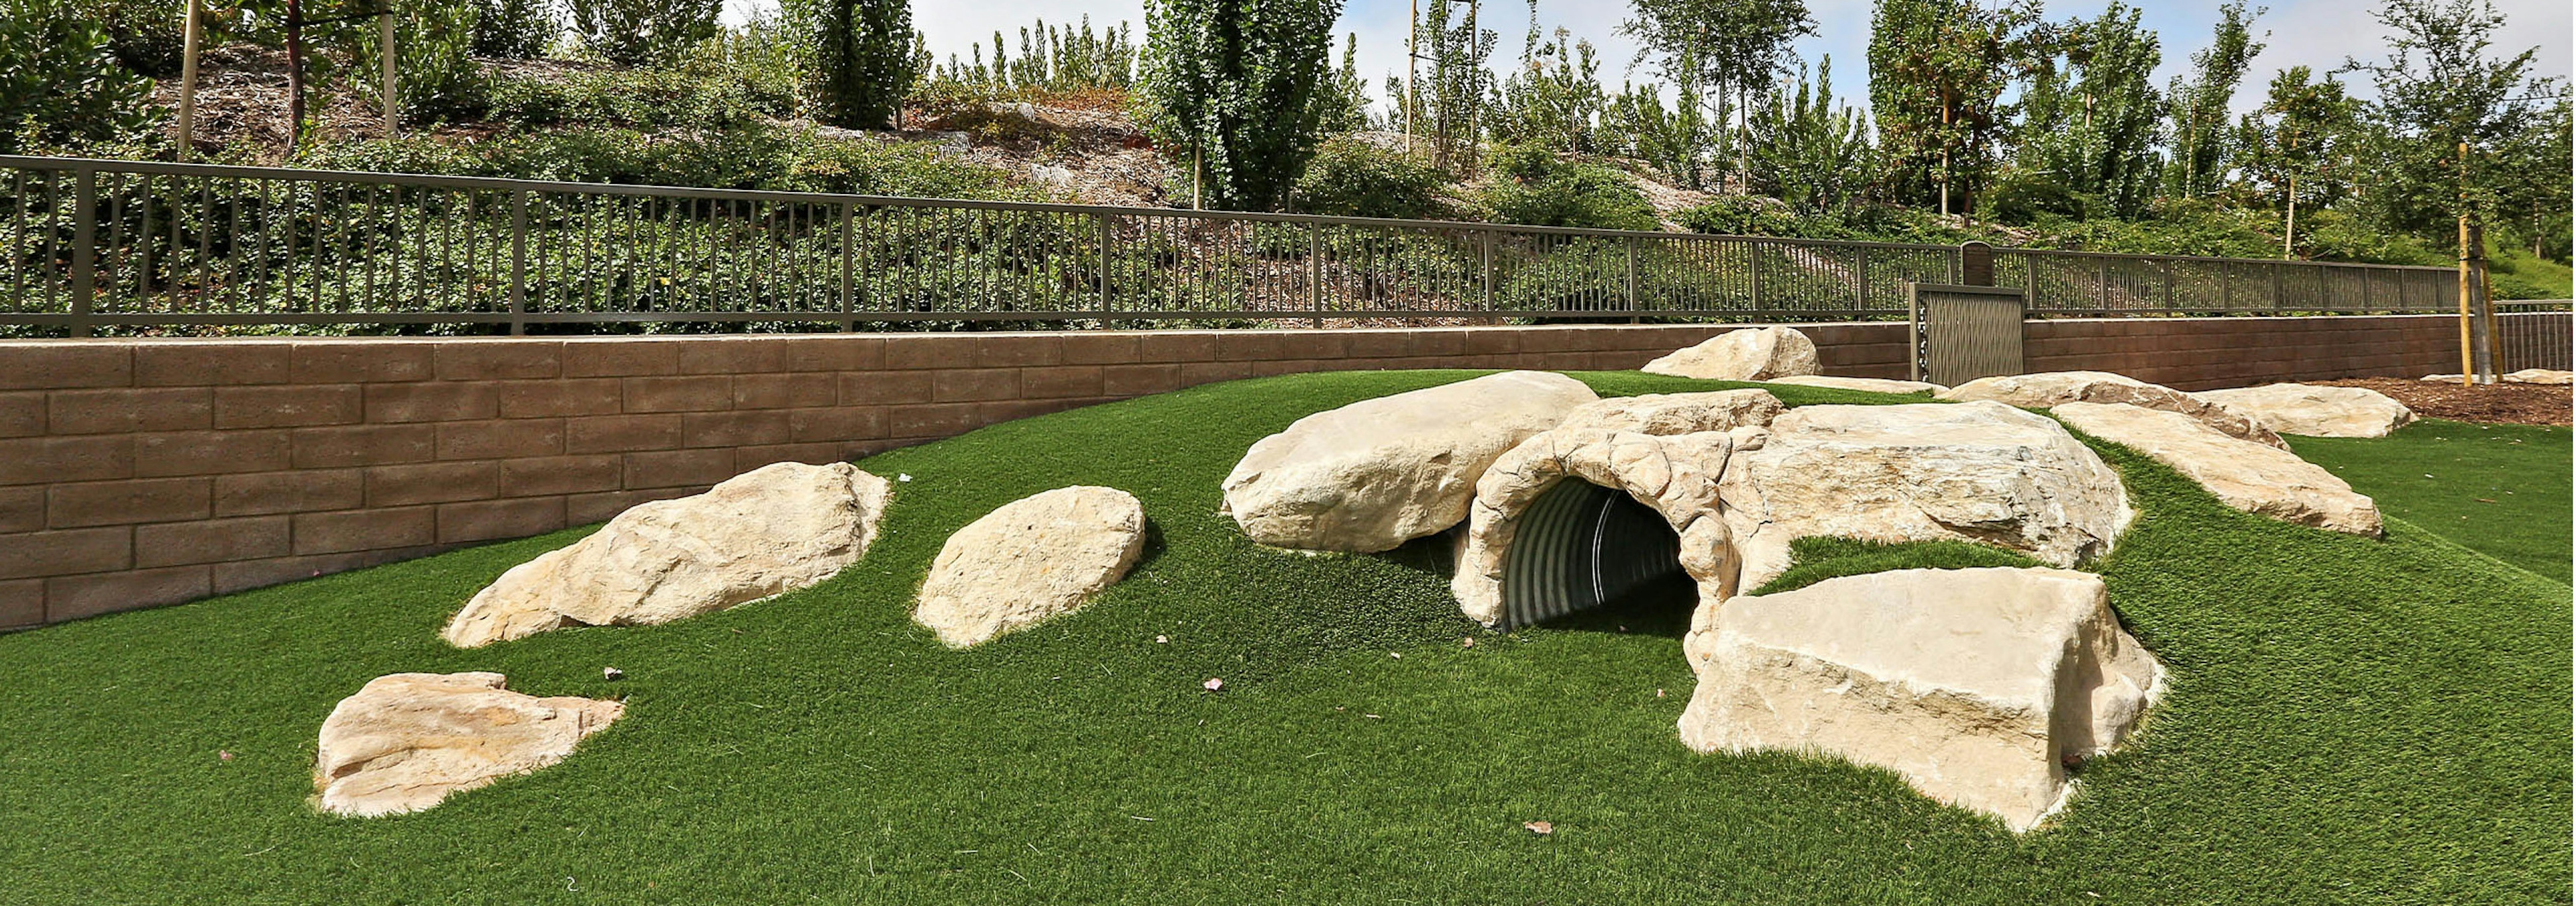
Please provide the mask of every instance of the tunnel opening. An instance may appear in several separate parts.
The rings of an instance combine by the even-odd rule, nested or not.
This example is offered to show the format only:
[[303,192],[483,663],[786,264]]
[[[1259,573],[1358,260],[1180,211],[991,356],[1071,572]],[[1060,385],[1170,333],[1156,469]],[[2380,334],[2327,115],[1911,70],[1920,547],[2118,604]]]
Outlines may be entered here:
[[1679,537],[1660,513],[1622,492],[1569,477],[1545,491],[1525,509],[1505,559],[1501,587],[1504,614],[1498,627],[1506,631],[1591,611],[1635,614],[1642,618],[1684,625],[1697,601],[1697,585],[1679,563]]

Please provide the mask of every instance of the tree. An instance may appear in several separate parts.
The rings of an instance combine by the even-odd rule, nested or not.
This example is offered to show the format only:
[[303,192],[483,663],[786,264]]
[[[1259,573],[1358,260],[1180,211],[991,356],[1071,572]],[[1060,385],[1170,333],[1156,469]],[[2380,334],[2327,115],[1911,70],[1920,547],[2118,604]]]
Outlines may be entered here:
[[1804,0],[1632,0],[1633,15],[1622,23],[1619,30],[1639,41],[1642,53],[1661,54],[1666,77],[1705,87],[1707,98],[1717,105],[1714,118],[1722,138],[1739,111],[1750,111],[1752,94],[1767,90],[1774,78],[1784,72],[1791,57],[1790,43],[1799,37],[1817,33]]
[[2027,59],[2038,14],[2035,0],[2010,0],[1989,9],[1976,0],[1879,0],[1874,10],[1868,56],[1873,114],[1878,119],[1882,190],[1894,201],[1920,203],[1938,200],[1942,214],[1958,209],[1952,198],[1973,197],[1994,168],[1999,141],[2007,132],[2012,111],[2001,99],[2012,78],[2012,66]]
[[1466,0],[1467,13],[1463,16],[1452,15],[1453,0],[1428,0],[1416,29],[1424,42],[1417,51],[1432,66],[1428,90],[1414,85],[1411,103],[1415,106],[1413,135],[1428,137],[1433,165],[1446,169],[1473,170],[1483,133],[1487,102],[1496,85],[1487,63],[1499,39],[1495,32],[1477,26],[1478,0]]
[[1347,34],[1340,66],[1327,86],[1328,95],[1320,101],[1322,111],[1319,120],[1319,127],[1325,134],[1336,134],[1369,129],[1369,99],[1366,85],[1358,73],[1356,58],[1357,35],[1353,32]]
[[2096,199],[2116,216],[2134,217],[2144,212],[2154,192],[2160,165],[2156,152],[2165,105],[2150,78],[2162,59],[2157,35],[2140,27],[2140,10],[2115,1],[2097,19],[2068,21],[2033,48],[2039,52],[2019,104],[2024,114],[2016,163],[2023,176],[2050,179],[2070,192]]
[[119,64],[106,33],[97,25],[52,0],[0,0],[0,153],[36,153],[44,146],[120,140],[138,136],[148,128],[150,81]]
[[1320,123],[1330,94],[1329,29],[1339,14],[1340,0],[1148,0],[1142,91],[1151,110],[1149,122],[1169,147],[1187,148],[1219,206],[1272,210],[1286,199],[1320,140]]
[[1710,129],[1703,115],[1697,86],[1687,82],[1675,86],[1676,100],[1672,107],[1666,108],[1656,86],[1624,84],[1622,92],[1610,100],[1602,113],[1600,132],[1603,151],[1645,161],[1675,181],[1694,189],[1702,187]]
[[477,0],[479,8],[472,34],[472,53],[478,56],[507,59],[531,59],[543,56],[561,28],[544,0]]
[[1595,50],[1589,42],[1573,40],[1567,28],[1555,28],[1551,40],[1542,40],[1536,19],[1536,2],[1532,0],[1530,25],[1517,71],[1503,81],[1492,120],[1492,130],[1500,141],[1535,144],[1582,152],[1599,151],[1595,136],[1596,123],[1608,101],[1598,80]]
[[2193,75],[2187,83],[2178,76],[2171,85],[2173,124],[2173,159],[2168,169],[2168,193],[2182,198],[2210,195],[2223,183],[2229,160],[2226,133],[2232,98],[2252,59],[2266,46],[2251,35],[2251,21],[2265,12],[2261,8],[2248,15],[2244,0],[2233,0],[2220,8],[2221,20],[2213,26],[2213,44],[2193,54]]
[[2298,211],[2317,209],[2342,198],[2348,176],[2355,103],[2346,97],[2344,85],[2330,76],[2318,81],[2308,66],[2293,66],[2278,72],[2270,84],[2264,106],[2242,118],[2235,143],[2245,186],[2283,211],[2283,256],[2290,257],[2295,250]]
[[[401,115],[411,121],[432,121],[448,115],[476,113],[482,105],[485,77],[471,54],[479,26],[480,4],[471,0],[399,0],[390,4],[396,25],[397,87]],[[382,37],[373,16],[364,16],[333,27],[331,35],[353,63],[346,75],[354,94],[380,99]]]
[[[2493,209],[2511,169],[2486,166],[2489,155],[2526,135],[2551,131],[2544,102],[2561,90],[2560,80],[2530,76],[2536,47],[2499,60],[2487,54],[2504,19],[2487,0],[2383,0],[2375,15],[2394,35],[2387,59],[2369,63],[2348,60],[2344,69],[2369,74],[2379,97],[2366,111],[2374,136],[2367,205],[2385,227],[2412,233],[2439,232],[2451,218]],[[2472,159],[2464,175],[2458,149],[2466,143]],[[2553,140],[2566,141],[2563,130]]]
[[2494,216],[2530,246],[2533,255],[2565,263],[2569,262],[2571,222],[2570,197],[2576,197],[2576,169],[2571,169],[2571,114],[2569,101],[2563,96],[2540,114],[2534,126],[2519,133],[2495,150],[2490,168],[2496,193]]
[[834,126],[856,129],[885,128],[920,79],[908,0],[791,0],[788,10],[792,31],[802,36],[808,58],[808,76],[818,102],[819,119]]
[[1811,84],[1802,70],[1795,95],[1775,90],[1767,103],[1748,115],[1749,186],[1811,214],[1840,209],[1865,193],[1872,174],[1873,154],[1866,115],[1845,104],[1836,104],[1831,85],[1831,57],[1821,60]]
[[585,46],[611,62],[631,66],[667,63],[699,42],[715,36],[722,0],[568,0],[574,29]]

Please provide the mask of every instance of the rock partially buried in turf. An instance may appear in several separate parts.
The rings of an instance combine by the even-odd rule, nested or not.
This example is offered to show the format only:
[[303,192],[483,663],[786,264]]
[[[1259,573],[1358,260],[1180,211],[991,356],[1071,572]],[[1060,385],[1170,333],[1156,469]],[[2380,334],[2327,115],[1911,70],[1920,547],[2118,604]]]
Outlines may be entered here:
[[1654,510],[1679,536],[1679,564],[1697,585],[1701,602],[1713,603],[1735,594],[1739,565],[1728,527],[1719,515],[1719,483],[1734,446],[1729,433],[1717,431],[1664,436],[1596,428],[1561,428],[1535,435],[1498,459],[1479,481],[1468,533],[1451,586],[1465,616],[1492,627],[1505,617],[1503,584],[1512,545],[1529,507],[1563,481],[1581,481],[1623,492]]
[[2003,546],[2059,567],[2107,553],[2134,516],[2117,472],[2054,420],[1992,401],[1961,404],[1813,405],[1796,408],[1775,420],[1761,449],[1735,453],[1720,483],[1724,512],[1744,564],[1740,588],[1755,590],[1789,567],[1791,542],[1800,537],[1837,536],[1884,542],[1959,540]]
[[623,703],[575,697],[540,698],[506,690],[502,673],[474,672],[451,674],[403,673],[378,677],[336,706],[321,727],[315,781],[320,809],[340,816],[369,817],[419,811],[435,806],[451,794],[484,786],[502,777],[524,774],[561,762],[582,739],[622,717]]
[[2550,385],[2569,385],[2576,382],[2576,372],[2550,369],[2530,368],[2504,374],[2500,376],[2501,382]]
[[1570,410],[1599,398],[1589,387],[1567,376],[1545,372],[1515,371],[1363,401],[1309,416],[1254,444],[1224,481],[1224,509],[1254,542],[1295,549],[1365,552],[1388,551],[1410,540],[1438,533],[1466,519],[1476,479],[1496,457],[1531,435],[1556,426]]
[[1791,327],[1766,327],[1733,330],[1653,360],[1640,369],[1648,373],[1703,379],[1730,380],[1764,380],[1784,376],[1819,374],[1816,348],[1810,337]]
[[1786,408],[1768,391],[1749,389],[1695,393],[1659,394],[1606,398],[1574,408],[1556,428],[1593,428],[1656,435],[1675,435],[1766,426]]
[[2069,425],[2101,439],[2129,446],[2194,480],[2231,507],[2301,525],[2375,537],[2382,532],[2382,517],[2371,498],[2354,492],[2345,481],[2294,454],[2226,436],[2186,416],[2120,404],[2069,403],[2050,410]]
[[2366,388],[2278,383],[2263,386],[2198,392],[2191,395],[2252,417],[2278,433],[2316,437],[2381,438],[2415,420],[2414,412],[2391,397]]
[[2286,450],[2288,446],[2272,431],[2254,418],[2184,392],[2107,372],[2074,371],[1980,378],[1937,394],[1938,398],[1957,401],[1990,400],[2024,408],[2043,409],[2070,402],[2125,404],[2186,415],[2230,436]]
[[1793,375],[1764,379],[1769,383],[1893,394],[1909,394],[1929,391],[1937,393],[1951,389],[1943,385],[1919,381],[1815,375]]
[[889,483],[846,462],[822,466],[779,462],[730,479],[699,495],[640,504],[620,514],[594,535],[513,568],[470,600],[445,629],[444,637],[455,646],[474,647],[573,625],[654,625],[735,606],[816,584],[858,560],[874,540],[889,494]]
[[913,617],[951,647],[967,647],[1078,609],[1094,594],[1120,580],[1142,553],[1146,521],[1140,502],[1126,491],[1103,487],[1077,486],[1046,491],[1002,506],[952,535],[937,557],[920,592]]
[[2127,735],[2160,692],[2162,667],[2118,625],[2098,576],[2065,570],[1986,568],[1955,570],[1913,569],[1837,578],[1789,592],[1735,598],[1721,606],[1702,604],[1683,645],[1698,682],[1678,728],[1685,744],[1701,752],[1775,750],[1825,755],[1892,769],[1931,799],[1997,816],[2016,832],[2029,830],[2064,804],[2072,789],[2064,763],[2107,751]]

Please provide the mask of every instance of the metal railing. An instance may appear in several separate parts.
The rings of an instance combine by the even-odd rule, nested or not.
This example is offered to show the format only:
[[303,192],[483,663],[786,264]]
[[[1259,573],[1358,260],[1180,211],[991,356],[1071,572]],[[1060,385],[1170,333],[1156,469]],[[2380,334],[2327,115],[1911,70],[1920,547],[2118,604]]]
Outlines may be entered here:
[[[1002,326],[1235,326],[1282,320],[1572,318],[1795,321],[1906,318],[1908,283],[1960,283],[1960,247],[1101,206],[682,188],[0,155],[0,337],[156,332],[561,332],[591,330],[830,330]],[[1998,284],[2029,287],[2035,315],[2442,311],[2450,304],[2448,269],[2000,249],[1993,254]]]
[[2500,374],[2526,369],[2572,370],[2571,359],[2576,359],[2576,314],[2568,300],[2495,302],[2494,331],[2496,346],[2493,357],[2496,369]]

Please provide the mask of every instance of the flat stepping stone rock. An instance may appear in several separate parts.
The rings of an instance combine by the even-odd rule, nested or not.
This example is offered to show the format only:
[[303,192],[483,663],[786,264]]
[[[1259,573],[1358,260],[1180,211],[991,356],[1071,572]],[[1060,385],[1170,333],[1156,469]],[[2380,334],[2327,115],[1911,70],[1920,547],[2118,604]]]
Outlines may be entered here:
[[470,672],[453,674],[403,673],[380,676],[337,704],[321,727],[315,781],[320,809],[339,816],[370,817],[420,811],[436,805],[453,793],[482,787],[504,777],[529,773],[564,760],[582,738],[607,727],[623,715],[623,703],[575,697],[539,698],[504,689],[506,678],[498,673]]
[[2119,627],[2098,576],[2055,569],[1984,568],[1955,570],[1913,569],[1831,579],[1797,590],[1702,606],[1683,645],[1698,682],[1678,727],[1684,744],[1703,752],[1785,751],[1820,755],[1893,770],[1930,799],[1996,816],[2015,832],[2027,831],[2064,805],[2073,790],[2064,762],[2105,752],[2124,738],[2161,691],[2162,669],[2152,655]]
[[1820,371],[1816,347],[1810,338],[1792,327],[1739,328],[1653,360],[1640,369],[1647,373],[1702,379],[1753,381],[1785,376],[1814,375]]
[[1769,383],[1894,394],[1909,394],[1929,391],[1937,393],[1951,389],[1944,385],[1919,381],[1815,375],[1793,375],[1763,379]]
[[952,535],[938,555],[919,594],[913,617],[951,647],[968,647],[1080,608],[1091,595],[1119,581],[1136,562],[1144,546],[1146,519],[1139,500],[1127,492],[1107,487],[1075,486],[1043,492],[1000,507]]
[[1593,428],[1656,435],[1673,435],[1766,426],[1786,408],[1768,391],[1750,389],[1695,393],[1659,394],[1606,398],[1574,408],[1557,428]]
[[443,631],[444,638],[458,647],[474,647],[569,626],[654,625],[744,604],[816,584],[856,562],[872,544],[890,492],[888,481],[843,462],[823,466],[779,462],[730,479],[699,495],[636,505],[581,541],[514,567],[471,599]]
[[2550,385],[2569,385],[2576,382],[2576,371],[2530,368],[2507,373],[2500,376],[2501,382]]
[[1599,399],[1587,385],[1561,374],[1517,370],[1359,402],[1301,418],[1285,430],[1256,442],[1223,482],[1224,507],[1250,539],[1262,544],[1295,549],[1364,552],[1390,551],[1408,541],[1444,531],[1466,519],[1476,480],[1499,455],[1532,435],[1553,428],[1574,408]]
[[2229,436],[2287,450],[2287,445],[2270,428],[2249,416],[2183,392],[2107,372],[2074,371],[1980,378],[1937,394],[1938,398],[1957,401],[1990,400],[2028,409],[2046,409],[2069,402],[2125,404],[2187,415]]
[[2058,423],[2044,416],[1993,401],[1958,404],[1813,405],[1796,408],[1774,420],[1762,447],[1736,450],[1721,481],[1721,502],[1744,566],[1739,588],[1756,590],[1789,567],[1791,542],[1804,536],[1836,536],[1883,542],[1956,540],[1990,544],[2021,551],[2045,563],[2065,567],[2108,552],[2135,516],[2117,472]]
[[2380,438],[2416,420],[2413,412],[2397,400],[2367,388],[2278,383],[2263,386],[2198,392],[2192,395],[2254,418],[2278,433],[2306,436],[2349,438]]
[[2371,498],[2354,492],[2341,478],[2287,451],[2229,437],[2188,416],[2123,404],[2069,403],[2050,410],[2068,425],[2096,437],[2130,447],[2193,479],[2230,507],[2296,524],[2359,535],[2376,536],[2382,532],[2382,517]]
[[1522,519],[1532,505],[1562,481],[1583,481],[1623,492],[1656,511],[1679,536],[1679,565],[1697,583],[1702,602],[1715,602],[1735,594],[1739,565],[1728,526],[1719,515],[1718,483],[1735,445],[1725,432],[1660,435],[1595,428],[1560,428],[1534,436],[1503,455],[1480,479],[1466,542],[1451,586],[1465,616],[1493,627],[1504,617],[1503,585],[1510,549]]

